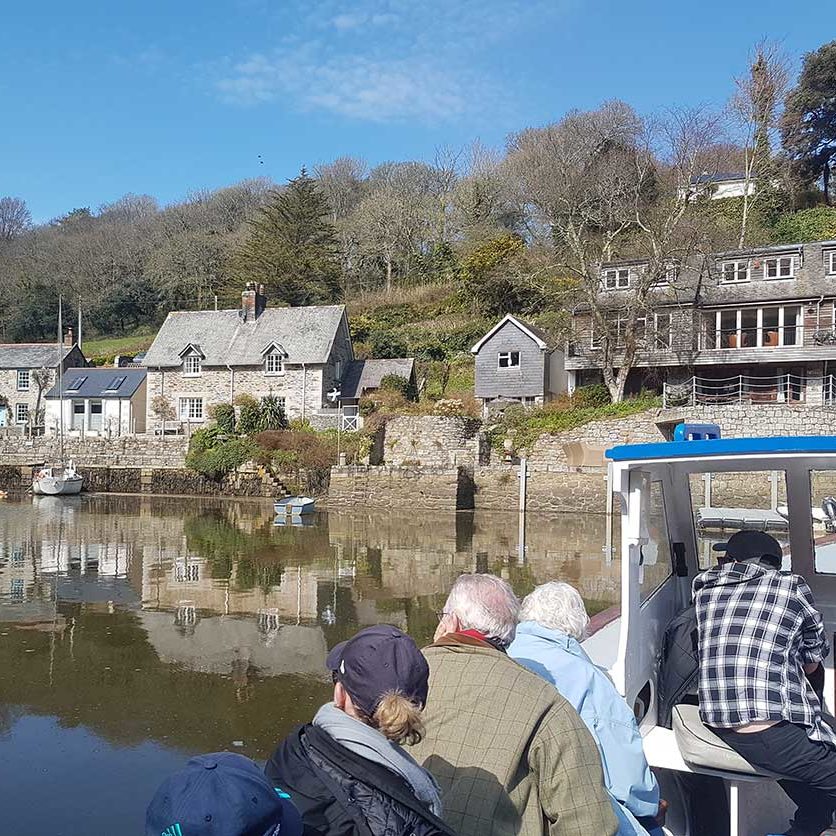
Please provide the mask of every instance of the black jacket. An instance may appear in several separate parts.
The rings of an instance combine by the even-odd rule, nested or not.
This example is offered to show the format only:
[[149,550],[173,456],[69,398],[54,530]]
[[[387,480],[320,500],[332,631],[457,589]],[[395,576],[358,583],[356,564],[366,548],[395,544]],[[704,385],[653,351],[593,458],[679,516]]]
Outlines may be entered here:
[[454,836],[453,831],[416,798],[410,785],[400,776],[383,766],[368,760],[350,751],[319,727],[309,724],[296,729],[277,748],[265,768],[265,772],[274,785],[288,792],[303,818],[305,836],[324,833],[328,836]]

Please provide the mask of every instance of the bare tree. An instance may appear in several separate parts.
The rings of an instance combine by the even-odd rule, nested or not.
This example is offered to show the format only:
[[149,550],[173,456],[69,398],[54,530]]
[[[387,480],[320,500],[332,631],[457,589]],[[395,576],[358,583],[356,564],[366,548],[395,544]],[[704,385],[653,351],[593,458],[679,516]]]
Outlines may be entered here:
[[0,241],[9,241],[17,237],[27,230],[32,225],[32,218],[25,202],[19,197],[0,197]]
[[37,388],[36,402],[33,419],[32,427],[44,425],[44,411],[42,405],[42,401],[45,391],[50,385],[52,381],[52,371],[46,367],[42,367],[32,371],[31,377]]
[[762,40],[756,44],[752,52],[747,73],[735,79],[736,91],[731,100],[729,109],[739,134],[743,152],[744,187],[738,245],[741,249],[745,245],[752,207],[770,186],[776,175],[772,150],[772,139],[778,128],[780,119],[780,108],[788,89],[790,74],[788,60],[779,46],[773,42]]
[[367,175],[367,167],[364,160],[346,156],[337,159],[330,163],[320,165],[315,167],[314,174],[333,211],[332,219],[335,224],[350,213],[362,199],[365,189],[365,179]]
[[[622,401],[627,377],[644,345],[641,324],[658,303],[656,290],[662,278],[671,279],[674,294],[677,290],[676,265],[686,265],[699,241],[699,228],[690,221],[687,202],[681,199],[699,165],[700,152],[716,139],[717,119],[700,111],[672,112],[657,120],[642,120],[624,103],[615,101],[589,113],[571,112],[559,123],[521,133],[510,140],[509,163],[538,224],[550,231],[561,268],[572,276],[600,341],[602,376],[613,400]],[[602,266],[616,258],[628,258],[641,266],[632,276],[629,291],[602,293]]]

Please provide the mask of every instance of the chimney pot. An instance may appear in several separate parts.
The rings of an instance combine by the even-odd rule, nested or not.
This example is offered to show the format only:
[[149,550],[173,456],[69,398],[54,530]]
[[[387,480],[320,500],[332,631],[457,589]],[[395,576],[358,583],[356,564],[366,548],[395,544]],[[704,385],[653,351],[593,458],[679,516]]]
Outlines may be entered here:
[[65,337],[65,345],[70,347],[74,345],[74,337],[72,328],[68,328]]
[[257,284],[253,281],[248,281],[242,294],[242,314],[244,321],[248,321],[257,319],[266,307],[266,296],[263,284]]

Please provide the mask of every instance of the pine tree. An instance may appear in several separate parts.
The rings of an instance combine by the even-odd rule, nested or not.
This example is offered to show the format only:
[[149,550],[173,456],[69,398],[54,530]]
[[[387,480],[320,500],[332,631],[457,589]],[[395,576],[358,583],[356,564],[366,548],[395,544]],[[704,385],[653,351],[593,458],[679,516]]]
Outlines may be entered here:
[[294,306],[335,301],[341,295],[338,239],[331,219],[332,210],[316,183],[302,168],[299,176],[289,181],[285,190],[271,192],[269,202],[251,222],[248,237],[235,255],[235,265],[240,278],[263,283],[270,297]]
[[836,40],[806,55],[797,86],[787,96],[782,124],[782,140],[785,151],[793,162],[799,175],[808,182],[821,180],[826,203],[832,203],[834,187],[833,179],[836,167]]

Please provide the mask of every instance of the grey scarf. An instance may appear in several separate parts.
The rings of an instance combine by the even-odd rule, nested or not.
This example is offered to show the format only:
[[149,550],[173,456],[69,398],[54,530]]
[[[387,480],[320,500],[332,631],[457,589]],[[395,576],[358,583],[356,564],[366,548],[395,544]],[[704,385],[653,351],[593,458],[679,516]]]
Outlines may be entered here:
[[381,765],[400,776],[410,785],[418,800],[428,806],[432,813],[438,817],[442,817],[442,806],[439,787],[431,774],[417,763],[401,746],[389,740],[377,730],[350,716],[331,703],[327,703],[320,708],[313,719],[313,724],[322,729],[347,749],[364,758]]

